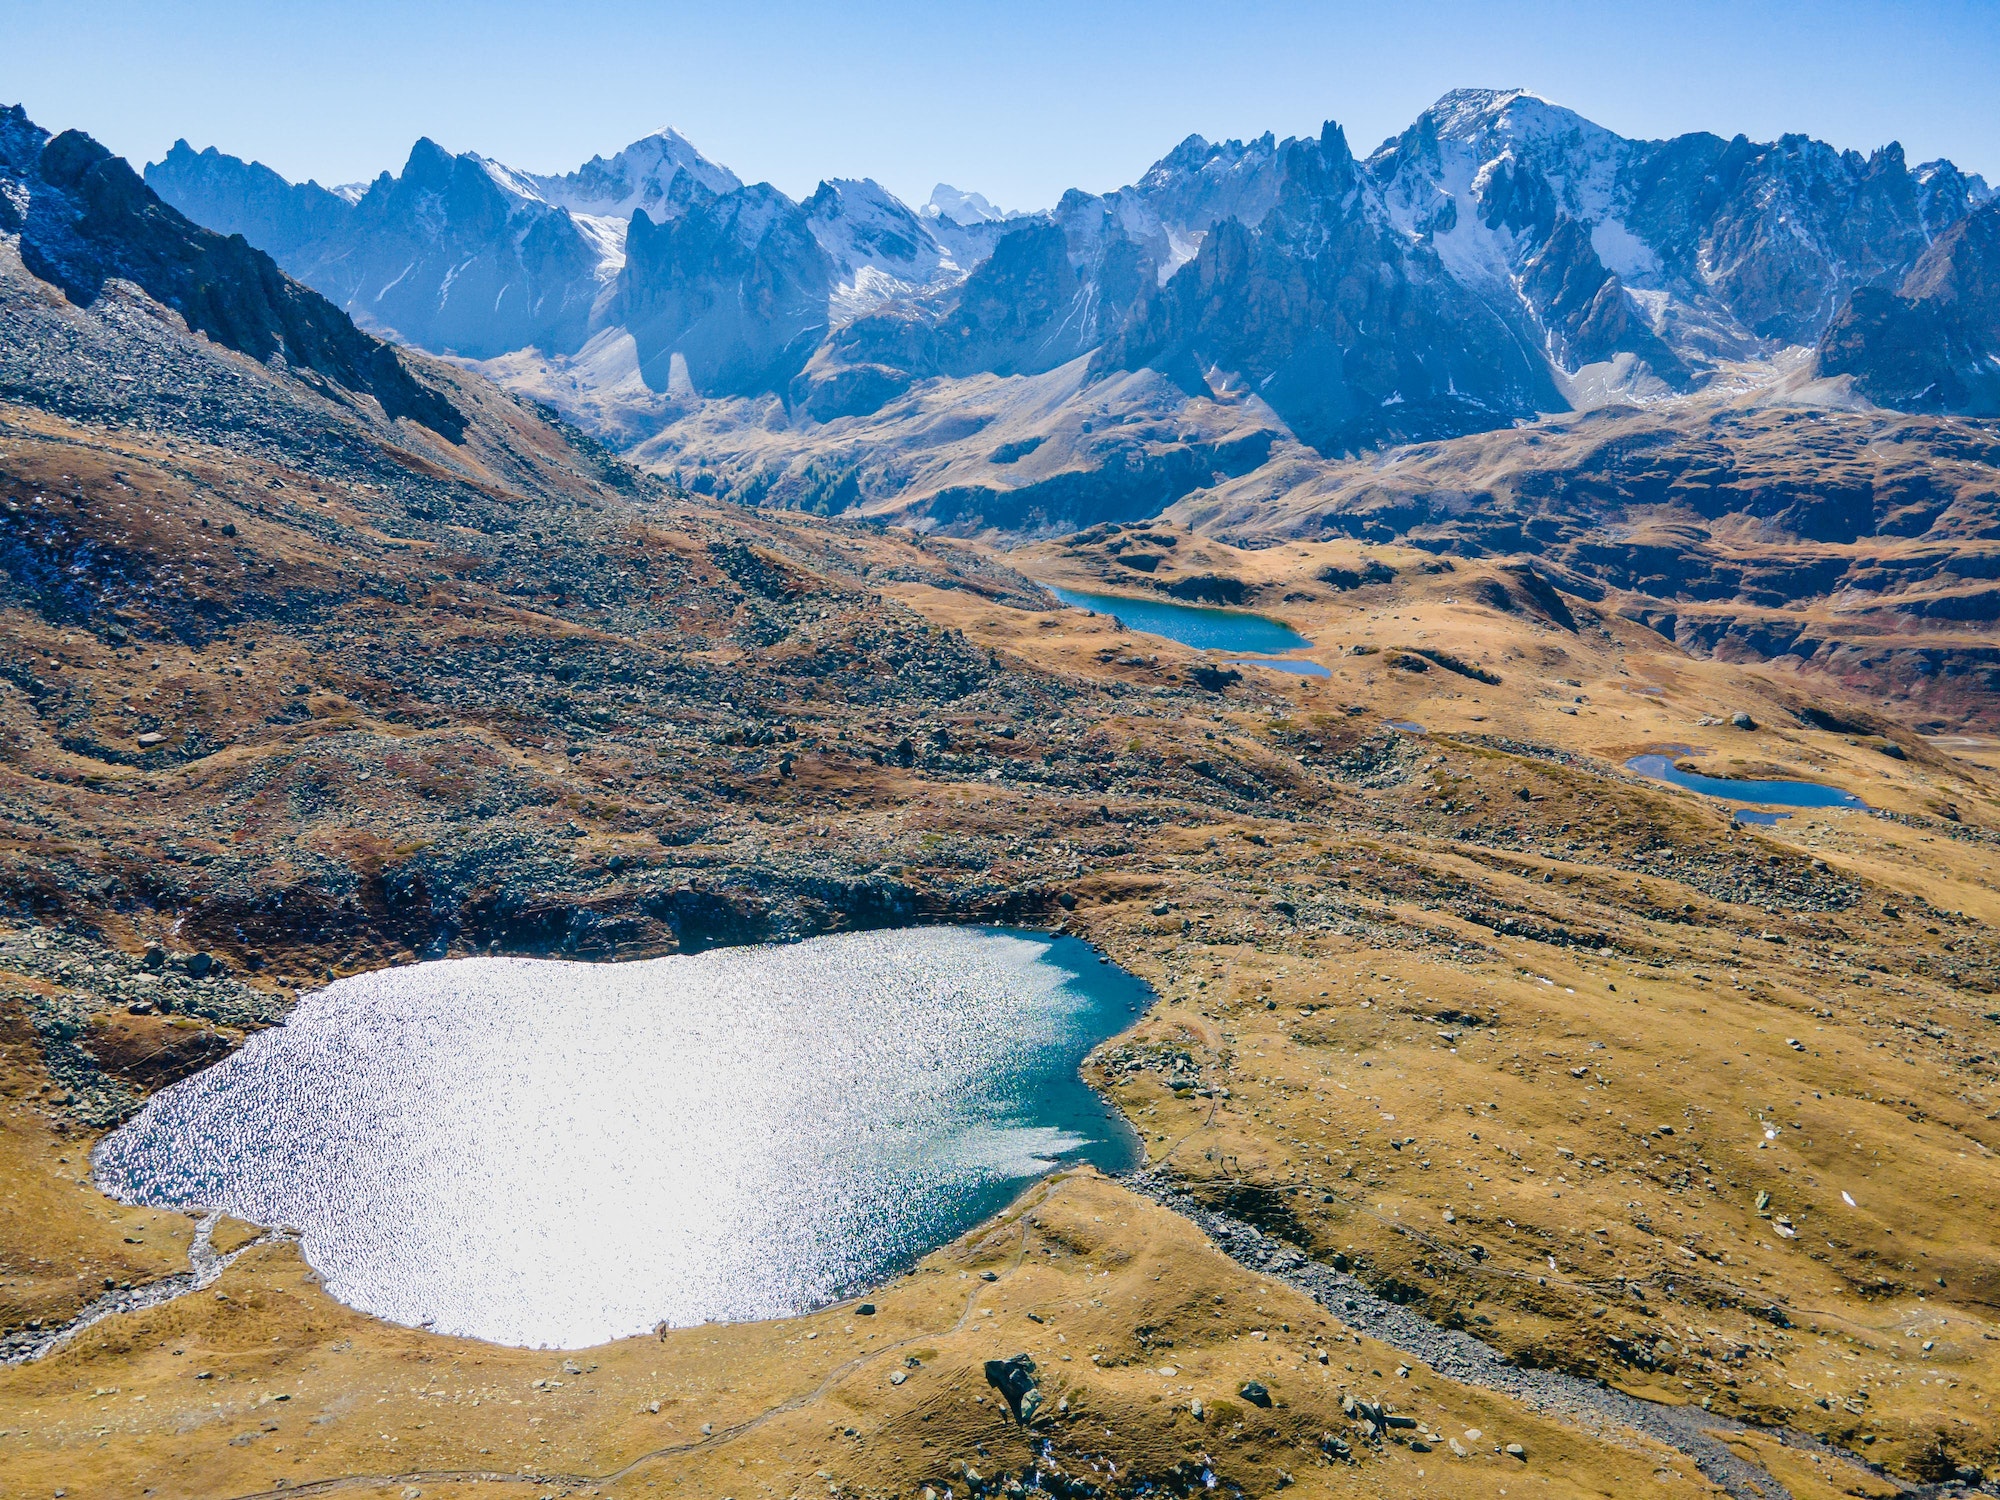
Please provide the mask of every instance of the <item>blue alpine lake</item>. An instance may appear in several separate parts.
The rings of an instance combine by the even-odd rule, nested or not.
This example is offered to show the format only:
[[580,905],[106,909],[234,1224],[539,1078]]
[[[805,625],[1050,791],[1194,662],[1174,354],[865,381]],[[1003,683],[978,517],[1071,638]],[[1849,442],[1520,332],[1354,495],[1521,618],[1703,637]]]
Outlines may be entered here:
[[1720,778],[1680,771],[1666,755],[1650,754],[1634,757],[1625,763],[1628,770],[1702,794],[1735,802],[1810,808],[1866,808],[1867,804],[1861,799],[1837,787],[1802,781]]
[[1232,659],[1225,664],[1232,667],[1256,667],[1279,671],[1292,675],[1317,678],[1331,678],[1330,670],[1319,663],[1304,659],[1280,658],[1276,659]]
[[1074,939],[1006,929],[936,927],[846,935],[617,965],[482,957],[404,967],[343,980],[305,998],[284,1025],[252,1036],[237,1054],[157,1095],[93,1156],[98,1184],[125,1202],[218,1209],[255,1223],[297,1227],[305,1256],[340,1301],[391,1321],[516,1345],[575,1348],[668,1325],[792,1315],[865,1289],[987,1217],[1061,1162],[1123,1171],[1142,1159],[1136,1135],[1078,1073],[1084,1057],[1152,1001],[1148,988]]
[[1231,652],[1273,654],[1307,648],[1311,642],[1280,622],[1250,612],[1068,590],[1050,585],[1050,591],[1067,605],[1117,617],[1128,628],[1164,637],[1198,649]]

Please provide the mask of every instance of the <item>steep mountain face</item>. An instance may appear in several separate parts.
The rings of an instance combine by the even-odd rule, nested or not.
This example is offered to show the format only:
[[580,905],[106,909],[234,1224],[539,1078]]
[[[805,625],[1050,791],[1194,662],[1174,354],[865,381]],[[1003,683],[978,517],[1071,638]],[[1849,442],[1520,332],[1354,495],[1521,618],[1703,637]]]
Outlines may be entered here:
[[1433,249],[1396,233],[1337,127],[1329,125],[1318,141],[1286,143],[1277,200],[1254,229],[1232,217],[1206,238],[1197,256],[1143,303],[1096,359],[1099,369],[1155,367],[1174,373],[1192,391],[1214,382],[1217,369],[1258,394],[1303,441],[1326,451],[1498,425],[1559,401],[1540,358],[1520,347],[1505,324],[1447,274]]
[[1620,353],[1633,354],[1668,386],[1681,386],[1700,365],[1813,341],[1854,288],[1900,277],[1936,235],[1984,197],[1984,184],[1942,161],[1911,170],[1894,144],[1865,157],[1793,135],[1768,145],[1698,133],[1656,143],[1626,139],[1524,91],[1462,90],[1449,94],[1367,163],[1401,226],[1432,241],[1457,280],[1485,291],[1498,307],[1511,303],[1532,331],[1547,335],[1557,364],[1567,373]]
[[[1362,161],[1332,125],[1314,140],[1183,141],[1130,186],[1102,195],[1071,192],[1048,212],[1017,216],[944,184],[915,212],[870,180],[827,180],[802,203],[738,180],[668,131],[563,177],[539,177],[421,144],[401,178],[384,177],[355,200],[180,147],[155,169],[161,183],[216,220],[271,238],[288,265],[361,317],[429,348],[458,353],[629,448],[670,464],[692,447],[743,495],[792,493],[792,479],[760,472],[774,430],[795,427],[785,464],[802,444],[852,454],[857,422],[907,445],[912,404],[944,413],[981,379],[1036,379],[1077,360],[1071,404],[1096,384],[1147,392],[1133,423],[1177,422],[1172,399],[1240,404],[1244,430],[1273,430],[1323,455],[1499,428],[1548,413],[1688,395],[1726,363],[1759,362],[1821,339],[1846,309],[1882,324],[1888,293],[1990,193],[1947,161],[1911,167],[1893,144],[1865,157],[1793,135],[1765,144],[1698,133],[1660,142],[1628,139],[1522,90],[1455,90]],[[805,489],[874,506],[902,485],[902,458],[816,478]],[[1978,386],[1978,341],[1965,333],[1946,362],[1965,391]],[[1199,481],[1197,464],[1164,488],[1160,504]],[[1072,430],[1079,408],[1050,418],[1049,434]],[[1142,370],[1168,377],[1127,387],[1114,378]],[[1081,461],[1097,442],[1058,445]]]
[[425,139],[417,143],[400,177],[381,176],[356,203],[351,241],[312,266],[313,278],[338,289],[343,306],[423,347],[476,359],[524,346],[571,348],[581,345],[598,285],[595,274],[600,255],[569,213],[532,196],[512,174],[470,153],[456,156]]
[[1769,147],[1697,134],[1632,153],[1618,184],[1630,227],[1661,265],[1651,280],[1671,292],[1709,298],[1743,336],[1787,343],[1810,343],[1851,289],[1900,272],[1924,247],[1935,227],[1927,223],[1899,148],[1886,148],[1867,158],[1792,135]]
[[[520,192],[567,212],[594,251],[593,279],[599,286],[609,286],[622,266],[630,220],[641,213],[657,224],[669,222],[744,186],[732,171],[707,160],[679,133],[665,128],[630,145],[608,159],[598,155],[574,172],[561,175],[536,175],[499,169]],[[552,349],[558,346],[544,342],[536,347]]]
[[634,338],[642,378],[655,391],[689,390],[704,396],[747,395],[785,386],[824,337],[835,270],[801,208],[765,183],[731,192],[656,227],[645,213],[634,213],[628,237],[614,320]]
[[1558,368],[1573,372],[1590,365],[1612,362],[1622,353],[1633,355],[1649,372],[1677,390],[1689,385],[1689,368],[1652,327],[1620,278],[1603,264],[1592,242],[1590,227],[1565,214],[1556,216],[1545,241],[1523,262],[1519,281],[1522,297],[1538,319]]
[[[567,360],[606,332],[633,341],[642,387],[665,394],[673,353],[683,353],[681,390],[697,399],[784,388],[805,357],[782,354],[804,336],[846,323],[889,302],[948,289],[989,253],[1008,216],[962,203],[966,224],[932,213],[921,217],[871,180],[830,180],[799,205],[764,184],[748,187],[669,129],[563,175],[535,175],[420,140],[400,175],[384,174],[362,192],[289,184],[268,168],[181,143],[148,171],[156,190],[204,221],[268,246],[289,271],[321,289],[364,322],[430,350],[485,361],[529,349],[545,360]],[[649,232],[673,224],[686,232],[664,236]]]
[[384,173],[351,200],[310,183],[281,192],[282,181],[267,168],[207,150],[197,155],[182,145],[148,169],[149,185],[185,212],[266,246],[288,272],[318,289],[362,323],[434,352],[484,359],[525,346],[573,350],[584,341],[592,306],[601,291],[598,269],[605,252],[566,209],[542,200],[532,183],[474,154],[454,155],[427,139],[418,141],[399,177]]
[[285,266],[302,248],[347,232],[357,191],[350,189],[346,195],[312,181],[293,185],[267,166],[221,154],[212,145],[197,154],[184,139],[177,140],[164,159],[145,168],[146,185],[192,220],[223,234],[239,234]]
[[938,224],[925,221],[872,180],[826,180],[801,204],[810,232],[832,264],[834,283],[830,296],[829,317],[835,324],[846,322],[893,299],[929,291],[951,284],[963,274],[951,251],[937,233]]
[[816,420],[870,414],[920,380],[941,376],[963,377],[983,372],[1006,376],[1043,373],[1089,352],[1133,304],[1147,280],[1148,264],[1139,248],[1109,223],[1099,201],[1077,194],[1064,201],[1058,222],[1038,217],[1006,230],[986,257],[955,288],[927,303],[891,307],[838,328],[792,388],[793,401]]
[[16,107],[0,111],[0,232],[19,236],[19,254],[27,272],[59,287],[74,305],[91,306],[115,279],[133,283],[216,343],[260,362],[279,361],[327,393],[371,396],[391,418],[409,418],[455,440],[465,421],[448,398],[412,377],[394,349],[363,333],[325,298],[287,278],[270,258],[237,236],[225,237],[190,222],[156,196],[123,160],[78,131],[51,138]]
[[929,210],[919,220],[940,245],[928,297],[898,297],[894,305],[838,325],[789,394],[794,406],[817,422],[872,414],[921,380],[989,374],[1038,375],[1099,349],[1123,327],[1143,297],[1194,254],[1211,225],[1250,214],[1260,219],[1275,199],[1279,177],[1273,140],[1216,145],[1192,136],[1136,186],[1101,196],[1072,191],[1047,215],[984,216],[976,225],[962,225]]
[[595,156],[576,171],[560,176],[525,176],[544,201],[581,217],[601,219],[622,227],[635,212],[644,212],[657,223],[678,217],[692,203],[731,192],[744,185],[732,171],[708,160],[677,131],[665,128],[630,145],[610,158]]
[[401,175],[385,174],[351,197],[309,184],[292,188],[269,169],[209,150],[196,154],[182,143],[147,171],[154,189],[191,215],[266,245],[290,272],[324,292],[364,323],[436,352],[486,360],[524,347],[569,354],[583,346],[624,260],[628,221],[635,212],[664,223],[742,186],[731,173],[706,161],[679,135],[666,130],[561,177],[519,173],[473,153],[454,155],[427,139],[417,142]]
[[1851,374],[1860,393],[1879,404],[1905,410],[1954,412],[1974,416],[2000,416],[2000,202],[1960,219],[1940,236],[1894,292],[1874,287],[1857,290],[1823,335],[1817,350],[1817,370],[1826,375]]
[[1152,239],[1162,280],[1194,255],[1209,227],[1230,220],[1255,228],[1277,203],[1285,177],[1283,154],[1296,143],[1289,139],[1281,146],[1269,132],[1255,141],[1210,143],[1198,135],[1190,135],[1129,188],[1109,196],[1130,233],[1143,240]]

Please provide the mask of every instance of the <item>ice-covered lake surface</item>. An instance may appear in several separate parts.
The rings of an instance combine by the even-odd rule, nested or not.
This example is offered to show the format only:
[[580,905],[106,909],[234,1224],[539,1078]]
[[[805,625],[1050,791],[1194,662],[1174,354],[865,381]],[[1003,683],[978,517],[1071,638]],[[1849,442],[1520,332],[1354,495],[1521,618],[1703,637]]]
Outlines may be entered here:
[[260,1224],[297,1226],[306,1257],[342,1302],[393,1321],[522,1346],[580,1347],[653,1328],[793,1314],[865,1289],[984,1218],[1058,1163],[1082,1160],[1116,1172],[1138,1161],[1137,1138],[1078,1074],[1087,1051],[1130,1023],[1150,992],[1077,940],[1003,929],[938,927],[849,935],[616,965],[492,958],[429,963],[343,980],[304,999],[285,1025],[254,1036],[232,1057],[160,1094],[95,1153],[98,1183],[126,1202],[219,1208]]

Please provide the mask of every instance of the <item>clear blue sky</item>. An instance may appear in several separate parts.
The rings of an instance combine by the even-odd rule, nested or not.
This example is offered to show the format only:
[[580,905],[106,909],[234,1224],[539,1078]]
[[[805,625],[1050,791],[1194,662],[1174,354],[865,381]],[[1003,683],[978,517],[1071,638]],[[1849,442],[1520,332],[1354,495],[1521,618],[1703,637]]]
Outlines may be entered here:
[[1526,86],[1628,135],[1659,136],[1700,128],[1767,139],[1790,129],[1864,151],[1898,138],[1915,161],[1939,155],[2000,178],[2000,2],[1792,3],[1345,3],[1038,0],[794,4],[542,3],[438,4],[313,0],[5,0],[0,5],[0,102],[21,102],[45,128],[82,127],[137,163],[158,158],[177,136],[266,162],[290,178],[340,183],[399,168],[419,134],[535,171],[565,170],[668,123],[739,174],[801,196],[823,176],[871,176],[915,202],[943,179],[1012,207],[1046,207],[1068,186],[1102,191],[1128,182],[1185,135],[1306,134],[1333,117],[1365,153],[1451,86]]

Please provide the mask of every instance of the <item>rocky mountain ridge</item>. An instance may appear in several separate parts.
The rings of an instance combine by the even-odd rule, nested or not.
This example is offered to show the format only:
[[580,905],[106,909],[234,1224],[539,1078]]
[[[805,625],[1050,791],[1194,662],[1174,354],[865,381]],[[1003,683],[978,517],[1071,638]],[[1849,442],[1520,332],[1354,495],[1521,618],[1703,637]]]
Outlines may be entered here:
[[[590,422],[600,415],[583,396],[629,379],[654,431],[703,400],[776,395],[792,420],[868,416],[920,381],[1041,371],[1089,354],[1096,372],[1151,361],[1240,401],[1255,386],[1296,435],[1326,453],[1490,428],[1544,411],[1686,390],[1726,362],[1816,342],[1856,292],[1895,286],[1939,237],[1991,192],[1945,160],[1911,167],[1893,143],[1865,157],[1796,135],[1765,144],[1698,133],[1663,141],[1629,140],[1524,90],[1455,90],[1363,160],[1332,126],[1315,140],[1184,141],[1129,187],[1101,195],[1072,192],[1049,212],[1015,217],[944,185],[916,212],[870,181],[828,181],[800,204],[764,184],[746,186],[669,130],[563,177],[534,176],[420,141],[399,178],[385,174],[353,200],[184,143],[147,171],[154,188],[198,218],[247,235],[361,319],[436,352],[514,361],[500,374]],[[657,321],[621,361],[586,346],[639,333],[626,317],[699,283],[698,301],[730,313],[685,319],[682,383]],[[704,231],[635,261],[626,247],[635,216],[657,229],[706,212]],[[1194,266],[1214,229],[1233,236]]]
[[1331,537],[1414,545],[1441,556],[1529,558],[1550,577],[1703,655],[1781,662],[1945,724],[1983,721],[1996,679],[1987,538],[1997,492],[1992,434],[1953,415],[2000,412],[1999,210],[1983,182],[1942,161],[1910,166],[1895,146],[1863,156],[1792,135],[1765,145],[1707,135],[1634,142],[1524,91],[1456,91],[1365,158],[1331,125],[1311,140],[1183,141],[1131,186],[1105,195],[1070,193],[1049,213],[955,227],[935,209],[913,215],[872,183],[827,183],[802,206],[761,185],[698,198],[662,221],[635,214],[625,259],[574,356],[518,351],[481,368],[601,430],[636,461],[716,498],[829,513],[854,511],[956,533],[1039,536],[1163,515],[1246,545]]
[[90,307],[114,281],[130,282],[216,343],[260,362],[274,362],[338,399],[372,398],[390,418],[410,418],[455,441],[464,431],[464,418],[447,396],[415,378],[393,348],[362,332],[326,299],[286,278],[268,256],[235,235],[225,237],[194,224],[157,198],[123,160],[78,131],[51,137],[17,108],[0,109],[0,232],[18,236],[17,252],[27,272],[59,287],[71,303]]
[[1990,204],[1956,222],[1936,239],[1894,291],[1874,286],[1859,289],[1822,335],[1817,352],[1817,370],[1828,375],[1852,374],[1857,390],[1882,405],[1905,410],[1956,412],[1985,417],[2000,416],[2000,204]]

